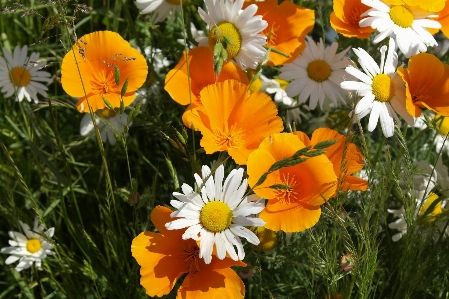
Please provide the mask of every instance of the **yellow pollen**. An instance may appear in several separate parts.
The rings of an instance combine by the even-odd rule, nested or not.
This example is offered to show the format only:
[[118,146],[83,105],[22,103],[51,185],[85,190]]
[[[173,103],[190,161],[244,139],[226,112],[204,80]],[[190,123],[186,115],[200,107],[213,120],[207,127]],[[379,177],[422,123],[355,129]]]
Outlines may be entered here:
[[40,240],[36,238],[32,238],[27,241],[26,246],[27,251],[31,253],[35,253],[39,251],[42,247],[41,241]]
[[[439,201],[433,208],[433,209],[427,216],[425,220],[425,223],[430,223],[434,221],[436,216],[442,213],[443,212],[442,207],[441,201]],[[422,206],[419,212],[419,215],[422,216],[439,197],[439,196],[433,193],[430,193],[429,197],[427,198],[425,202]]]
[[96,111],[97,114],[101,116],[105,119],[108,119],[116,115],[118,113],[114,110],[109,109],[107,108],[103,108],[105,109],[100,109]]
[[219,201],[213,201],[206,204],[202,209],[200,213],[200,220],[203,226],[208,230],[212,232],[219,232],[223,231],[229,227],[232,221],[233,215],[232,211],[227,204]]
[[395,90],[393,82],[389,76],[385,74],[379,74],[374,77],[373,80],[371,87],[372,87],[372,91],[375,97],[375,100],[382,102],[386,102],[390,101],[394,94]]
[[231,59],[238,55],[241,48],[241,44],[242,40],[239,31],[235,25],[231,23],[227,22],[222,22],[215,26],[211,29],[208,36],[208,42],[209,48],[213,51],[215,46],[217,42],[223,42],[224,39],[223,36],[227,36],[232,42],[232,44],[228,44],[226,49],[228,54],[228,59]]
[[[166,0],[169,4],[174,5],[178,5],[178,6],[180,5],[180,1],[178,0]],[[182,4],[183,4],[188,0],[182,0]]]
[[282,202],[288,204],[296,201],[301,192],[300,181],[296,182],[296,178],[293,174],[291,178],[289,173],[285,174],[282,174],[281,185],[284,185],[290,187],[287,189],[275,189],[274,192],[276,194],[276,198],[280,200]]
[[326,62],[322,60],[315,60],[311,62],[310,62],[307,68],[308,77],[313,80],[317,82],[322,82],[328,79],[331,74],[331,70],[330,65]]
[[27,86],[31,80],[31,75],[28,70],[22,67],[16,67],[10,70],[10,76],[13,84],[20,87]]
[[406,8],[404,6],[398,5],[396,6],[392,6],[389,13],[391,20],[397,25],[403,28],[409,28],[413,24],[414,18],[413,14]]
[[214,129],[214,135],[216,136],[215,143],[219,146],[223,147],[223,151],[229,148],[240,148],[244,143],[246,139],[242,131],[237,129],[234,129],[234,127],[231,127],[231,129],[226,129],[223,131],[219,129]]

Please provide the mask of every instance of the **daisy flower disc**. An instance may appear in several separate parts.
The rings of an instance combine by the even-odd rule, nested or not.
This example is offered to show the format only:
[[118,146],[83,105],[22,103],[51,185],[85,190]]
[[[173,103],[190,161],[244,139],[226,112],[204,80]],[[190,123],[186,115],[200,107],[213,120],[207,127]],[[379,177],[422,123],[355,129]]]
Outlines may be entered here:
[[226,35],[232,42],[227,45],[228,59],[234,59],[242,70],[249,68],[256,69],[259,62],[261,62],[267,51],[263,47],[266,43],[266,36],[260,34],[269,24],[259,15],[255,15],[257,10],[257,5],[253,4],[242,10],[244,0],[236,0],[235,2],[231,0],[205,0],[205,4],[208,12],[207,13],[202,9],[198,7],[198,11],[202,19],[211,27],[208,36],[197,39],[200,46],[209,46],[213,52],[215,44],[223,40],[223,35]]
[[[245,253],[239,237],[243,237],[249,242],[255,245],[259,245],[259,240],[255,234],[243,226],[262,226],[266,223],[261,219],[250,216],[261,212],[264,208],[264,203],[252,201],[254,196],[244,197],[247,185],[247,179],[242,180],[244,172],[243,168],[233,169],[223,183],[224,175],[224,168],[221,164],[217,169],[213,178],[209,166],[202,166],[202,177],[195,174],[196,183],[201,189],[201,194],[196,193],[189,185],[183,183],[182,188],[183,194],[174,191],[173,195],[179,200],[172,200],[170,204],[178,210],[171,214],[172,218],[179,218],[165,225],[167,229],[171,230],[187,228],[182,237],[184,239],[192,239],[200,241],[200,248],[199,257],[204,259],[207,265],[211,262],[214,244],[216,248],[216,256],[221,260],[225,258],[227,253],[235,261],[244,259]],[[233,247],[237,246],[237,253]]]
[[[165,20],[171,11],[181,11],[180,1],[176,0],[136,0],[135,4],[140,11],[140,14],[150,14],[154,15],[154,22],[157,23]],[[183,4],[188,0],[181,0]]]
[[305,103],[310,97],[309,108],[314,110],[319,102],[321,109],[326,98],[329,98],[335,105],[337,102],[337,98],[344,100],[345,91],[341,89],[340,84],[348,75],[344,72],[344,68],[351,64],[349,59],[345,56],[349,48],[337,54],[338,43],[334,42],[330,47],[325,48],[321,39],[317,45],[310,36],[306,36],[306,47],[299,57],[295,59],[292,63],[285,64],[281,69],[280,79],[292,80],[285,89],[289,97],[293,97],[299,95],[299,103]]
[[24,96],[30,103],[32,99],[35,103],[38,103],[37,93],[47,98],[47,92],[48,88],[40,82],[51,82],[50,73],[41,70],[45,64],[45,62],[37,63],[40,54],[34,51],[28,59],[27,54],[27,47],[26,45],[21,48],[16,46],[13,53],[11,54],[6,47],[3,47],[4,58],[0,56],[0,84],[1,90],[6,98],[11,96],[16,93],[16,100],[20,102],[24,99]]
[[436,41],[430,32],[425,28],[440,29],[441,25],[438,21],[429,19],[431,17],[437,17],[437,15],[426,13],[421,9],[417,9],[414,7],[402,5],[390,5],[378,0],[362,0],[362,3],[372,8],[361,15],[362,17],[366,17],[359,22],[360,27],[370,27],[379,31],[379,33],[372,42],[377,43],[389,36],[395,38],[399,48],[406,58],[408,58],[421,52],[426,52],[428,46],[432,47],[438,45]]
[[414,118],[406,111],[405,96],[405,88],[404,83],[400,76],[396,73],[396,69],[398,61],[398,54],[394,51],[395,47],[395,41],[390,37],[387,56],[385,57],[387,50],[387,46],[381,46],[381,62],[379,66],[367,52],[361,48],[354,49],[354,53],[359,57],[358,61],[364,71],[363,72],[351,66],[346,67],[346,72],[362,81],[345,81],[340,84],[343,89],[356,91],[362,98],[357,104],[355,108],[355,113],[360,119],[371,113],[368,126],[368,130],[371,132],[376,128],[379,118],[384,136],[389,137],[394,135],[394,118],[401,127],[401,122],[396,113],[402,116],[409,125],[413,126]]
[[[38,268],[41,266],[41,261],[47,257],[47,255],[53,255],[52,249],[53,245],[48,242],[47,239],[52,237],[54,233],[54,228],[49,229],[43,233],[44,227],[39,224],[36,217],[32,231],[27,224],[20,221],[19,222],[23,230],[24,234],[9,230],[8,235],[13,240],[9,240],[10,247],[1,248],[1,252],[4,253],[11,254],[5,261],[6,266],[19,260],[19,262],[14,270],[18,271],[29,268],[34,262]],[[42,234],[46,234],[47,238],[43,238]]]

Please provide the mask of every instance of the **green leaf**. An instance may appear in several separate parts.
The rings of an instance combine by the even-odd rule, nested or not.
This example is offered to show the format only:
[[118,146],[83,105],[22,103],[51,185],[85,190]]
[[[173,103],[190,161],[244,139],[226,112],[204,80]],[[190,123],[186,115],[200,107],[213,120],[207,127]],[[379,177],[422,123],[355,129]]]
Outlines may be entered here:
[[313,147],[315,149],[324,149],[331,146],[337,142],[337,140],[328,140],[320,142]]
[[272,185],[267,188],[269,188],[279,190],[287,190],[291,189],[291,186],[287,185],[279,184],[274,184],[276,185]]
[[110,110],[114,110],[114,107],[112,105],[106,98],[102,97],[103,100],[105,104]]
[[126,78],[126,79],[121,90],[121,97],[122,97],[126,94],[128,85],[128,79],[130,78]]
[[118,67],[113,67],[115,68],[114,77],[116,85],[119,85],[120,83],[120,71]]

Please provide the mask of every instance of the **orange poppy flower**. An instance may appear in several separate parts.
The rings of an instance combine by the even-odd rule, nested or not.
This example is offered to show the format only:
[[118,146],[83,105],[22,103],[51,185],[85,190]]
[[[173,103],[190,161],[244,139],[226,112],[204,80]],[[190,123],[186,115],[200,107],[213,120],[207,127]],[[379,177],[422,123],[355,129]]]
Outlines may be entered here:
[[227,151],[237,164],[244,165],[250,153],[257,148],[262,140],[271,134],[283,131],[283,123],[281,118],[277,115],[278,111],[276,106],[268,95],[258,92],[250,93],[248,86],[241,83],[235,80],[228,80],[209,85],[201,90],[200,96],[203,107],[197,111],[198,117],[193,115],[189,116],[195,128],[201,131],[203,136],[200,143],[208,155],[218,151]]
[[435,19],[441,24],[442,27],[440,29],[447,38],[449,38],[449,1],[446,1],[446,5],[444,7],[441,11],[437,12],[438,16],[439,17]]
[[257,15],[262,15],[263,19],[268,22],[267,28],[261,34],[267,36],[267,41],[266,45],[289,55],[290,59],[274,52],[269,53],[270,60],[266,65],[273,66],[278,66],[294,60],[304,49],[306,45],[304,38],[313,28],[315,21],[315,15],[314,11],[297,5],[289,1],[285,1],[278,5],[278,0],[269,0],[261,2],[245,2],[244,7],[254,3],[258,6]]
[[400,0],[402,1],[394,0],[384,1],[387,3],[393,2],[390,4],[397,5],[402,5],[418,7],[423,10],[427,12],[437,12],[441,11],[444,7],[446,2],[448,1],[444,0],[429,0],[425,1],[421,0]]
[[449,116],[449,104],[448,100],[449,94],[449,65],[445,64],[432,54],[424,53],[420,53],[410,58],[407,69],[401,66],[397,71],[404,81],[406,85],[406,108],[408,113],[414,117],[419,117],[421,114],[421,109],[426,108],[444,116]]
[[361,3],[361,0],[334,0],[333,5],[333,11],[330,16],[330,22],[333,29],[337,32],[347,37],[368,38],[376,30],[370,27],[360,27],[358,22],[362,19],[361,16],[364,12],[371,8]]
[[[187,105],[192,104],[187,109],[183,116],[183,121],[187,127],[191,127],[191,121],[188,116],[191,114],[197,115],[196,111],[202,107],[200,96],[200,91],[208,85],[230,79],[234,79],[248,85],[248,79],[246,74],[234,63],[230,61],[224,63],[221,71],[218,77],[214,74],[213,57],[212,53],[208,47],[197,47],[187,52],[188,59],[186,64],[186,52],[181,58],[175,68],[168,72],[165,81],[165,89],[176,102],[182,105]],[[189,89],[190,82],[190,91]]]
[[[313,146],[323,141],[332,140],[337,140],[337,142],[331,146],[325,149],[326,153],[325,154],[332,163],[335,174],[339,176],[338,185],[338,190],[341,191],[356,190],[365,191],[369,186],[367,181],[350,175],[362,169],[364,165],[363,155],[355,144],[348,142],[346,145],[346,137],[334,130],[327,128],[318,128],[313,132],[311,140],[304,132],[292,132],[301,139],[305,146]],[[344,169],[341,168],[341,165],[346,165]],[[343,154],[345,155],[343,160]]]
[[[142,86],[146,79],[148,71],[148,66],[144,57],[117,33],[109,31],[98,31],[82,36],[64,57],[61,68],[61,82],[64,89],[70,96],[80,98],[76,106],[80,112],[84,111],[89,112],[86,99],[93,111],[106,108],[104,97],[113,107],[120,108],[121,95],[121,91],[126,80],[128,79],[128,83],[126,92],[123,96],[124,105],[127,106],[132,103],[135,97],[135,91]],[[119,73],[119,77],[115,76]]]
[[151,214],[151,220],[160,233],[148,232],[143,232],[132,240],[131,250],[133,256],[141,267],[141,284],[149,296],[162,296],[170,293],[177,281],[183,274],[188,273],[177,293],[177,299],[222,298],[244,298],[245,287],[241,279],[230,267],[235,266],[247,266],[242,261],[235,261],[228,257],[222,260],[214,257],[209,265],[198,257],[199,249],[196,242],[191,239],[183,240],[182,235],[185,230],[167,230],[164,225],[173,220],[170,215],[173,211],[166,207],[156,206]]
[[[254,188],[254,192],[259,196],[268,199],[267,206],[258,216],[266,222],[265,227],[275,231],[282,230],[286,232],[300,232],[315,225],[319,220],[321,212],[320,206],[329,198],[334,195],[337,189],[337,179],[331,161],[324,155],[306,159],[305,162],[271,172],[262,184]],[[266,173],[275,162],[291,157],[299,150],[306,147],[300,138],[292,133],[278,133],[265,138],[258,148],[249,155],[247,166],[248,182],[251,187],[255,186],[261,176]],[[289,188],[275,189],[269,186],[280,185],[289,186]]]

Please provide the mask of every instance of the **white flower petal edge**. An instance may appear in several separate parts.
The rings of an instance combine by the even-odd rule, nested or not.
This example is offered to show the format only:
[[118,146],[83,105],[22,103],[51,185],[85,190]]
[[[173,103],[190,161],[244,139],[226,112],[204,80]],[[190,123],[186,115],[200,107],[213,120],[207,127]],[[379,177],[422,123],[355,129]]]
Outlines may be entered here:
[[[116,139],[113,133],[114,132],[120,136],[124,128],[127,124],[128,120],[128,115],[124,112],[121,116],[118,112],[117,114],[107,119],[102,118],[96,114],[95,115],[96,123],[99,129],[101,137],[103,143],[109,142],[113,147],[116,143]],[[89,135],[94,129],[94,127],[90,113],[86,113],[81,120],[80,125],[80,135],[85,136]],[[131,126],[132,122],[128,125]]]
[[173,12],[180,11],[181,7],[180,5],[171,5],[168,1],[164,0],[136,0],[135,4],[140,11],[140,14],[152,14],[154,17],[154,23],[160,22],[166,19],[170,12],[175,11]]
[[[36,52],[31,53],[29,60],[27,57],[27,51],[28,47],[25,45],[21,48],[16,46],[12,55],[5,46],[3,48],[4,58],[0,56],[0,87],[6,98],[11,96],[16,93],[16,100],[20,102],[24,99],[24,96],[30,103],[32,99],[35,103],[39,102],[37,94],[47,97],[47,92],[48,88],[44,85],[38,82],[51,82],[50,73],[40,70],[45,66],[45,62],[36,62],[39,58],[40,54]],[[23,86],[17,86],[12,82],[10,74],[11,70],[18,67],[29,73],[29,82],[23,82],[20,84],[26,84]]]
[[[244,249],[239,237],[243,237],[249,242],[255,245],[260,244],[257,236],[251,231],[243,226],[262,226],[266,223],[261,219],[251,215],[259,214],[264,209],[265,205],[263,200],[256,200],[254,196],[250,196],[244,197],[247,186],[247,178],[242,181],[244,170],[241,168],[232,170],[223,183],[224,175],[224,166],[220,165],[215,172],[214,177],[208,166],[202,166],[202,176],[195,174],[195,179],[201,194],[195,193],[190,186],[183,184],[182,189],[183,193],[174,192],[173,195],[177,200],[171,200],[171,205],[177,209],[170,216],[180,218],[166,224],[166,228],[170,230],[187,228],[183,235],[183,239],[193,239],[200,242],[200,250],[199,257],[204,259],[207,264],[211,263],[214,244],[215,246],[218,259],[224,259],[227,253],[234,260],[242,260],[245,256]],[[202,209],[208,204],[216,201],[221,202],[227,205],[232,212],[232,220],[230,225],[222,231],[217,232],[213,232],[209,230],[201,223],[200,216]],[[234,247],[237,247],[237,253]]]
[[[15,270],[19,272],[30,267],[34,262],[38,268],[41,266],[41,261],[47,257],[47,255],[53,255],[53,250],[52,252],[53,245],[47,241],[49,238],[53,237],[55,229],[51,228],[44,232],[44,227],[39,224],[36,217],[33,230],[26,224],[19,220],[19,222],[23,230],[24,234],[13,231],[9,231],[8,234],[12,240],[8,241],[11,247],[2,247],[0,252],[12,255],[5,260],[5,264],[8,265],[13,263],[19,261],[15,269]],[[36,252],[29,252],[27,248],[27,243],[33,239],[39,240],[40,246]],[[42,234],[42,233],[46,235],[46,239]]]
[[[368,129],[371,133],[375,129],[379,120],[380,120],[382,130],[385,137],[390,137],[394,135],[394,120],[396,120],[398,126],[401,126],[401,122],[397,116],[397,112],[409,125],[413,126],[414,122],[414,118],[408,113],[405,107],[405,89],[403,81],[396,72],[398,57],[395,51],[395,42],[391,37],[389,41],[388,52],[386,46],[381,46],[381,62],[379,66],[367,52],[361,48],[352,50],[358,57],[358,61],[364,72],[364,73],[349,65],[345,71],[363,82],[351,81],[345,81],[340,84],[342,88],[348,90],[356,91],[362,98],[357,104],[355,108],[355,113],[359,119],[371,113],[369,121]],[[394,94],[386,101],[381,101],[377,100],[373,92],[373,79],[381,74],[387,75],[394,86]],[[384,56],[387,51],[387,57]]]

